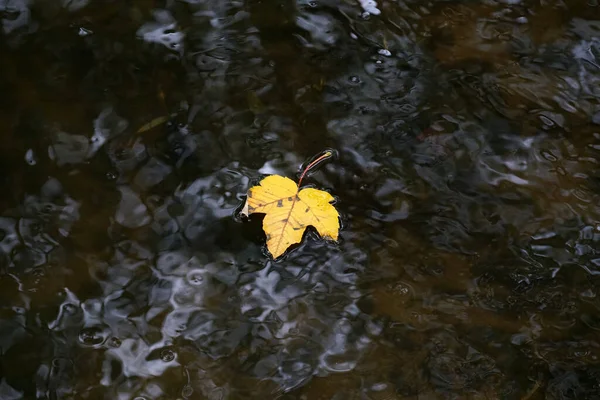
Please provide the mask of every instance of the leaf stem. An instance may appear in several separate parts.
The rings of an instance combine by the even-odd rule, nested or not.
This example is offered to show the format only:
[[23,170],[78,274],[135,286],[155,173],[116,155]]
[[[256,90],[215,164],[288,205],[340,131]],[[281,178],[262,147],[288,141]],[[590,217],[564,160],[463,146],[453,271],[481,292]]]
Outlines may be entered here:
[[300,178],[298,183],[298,187],[300,187],[302,180],[307,172],[317,164],[321,161],[325,159],[329,158],[334,154],[330,151],[326,151],[326,152],[308,165],[304,170]]

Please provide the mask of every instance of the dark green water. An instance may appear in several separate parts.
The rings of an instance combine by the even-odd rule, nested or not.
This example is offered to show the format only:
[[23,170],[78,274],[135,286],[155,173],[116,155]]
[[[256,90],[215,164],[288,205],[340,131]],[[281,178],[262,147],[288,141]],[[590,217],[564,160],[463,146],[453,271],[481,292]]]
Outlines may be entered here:
[[[0,399],[238,399],[335,400],[448,399],[600,399],[600,9],[596,0],[413,1],[295,0],[0,0]],[[329,147],[338,155],[305,181],[335,194],[343,223],[339,244],[321,241],[312,233],[280,262],[269,261],[259,218],[244,220],[238,216],[247,189],[265,175],[275,173],[298,179],[302,164]],[[143,124],[165,115],[169,122],[138,133]]]

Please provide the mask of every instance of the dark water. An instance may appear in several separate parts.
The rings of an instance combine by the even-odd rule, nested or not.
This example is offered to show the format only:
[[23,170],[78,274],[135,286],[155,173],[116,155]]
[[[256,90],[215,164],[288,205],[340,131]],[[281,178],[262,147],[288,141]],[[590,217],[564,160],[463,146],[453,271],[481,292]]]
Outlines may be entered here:
[[[332,399],[600,399],[600,9],[596,0],[409,1],[299,0],[0,0],[0,213],[0,399]],[[306,181],[335,195],[344,225],[339,244],[326,243],[312,234],[281,262],[271,262],[265,252],[260,217],[245,221],[237,216],[249,186],[266,174],[276,173],[297,179],[302,164],[329,147],[338,154]],[[169,121],[138,133],[144,124],[167,115]]]

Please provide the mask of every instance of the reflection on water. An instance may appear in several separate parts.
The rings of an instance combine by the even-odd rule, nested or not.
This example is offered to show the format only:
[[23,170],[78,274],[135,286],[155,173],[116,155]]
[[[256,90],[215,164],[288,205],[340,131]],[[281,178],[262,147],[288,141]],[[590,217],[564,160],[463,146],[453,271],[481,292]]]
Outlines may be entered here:
[[[590,399],[600,397],[599,289],[600,261],[600,12],[596,1],[554,2],[516,1],[458,2],[192,0],[159,2],[0,0],[0,123],[2,127],[0,221],[0,399],[8,399],[408,399]],[[275,263],[266,256],[260,218],[242,219],[238,214],[246,192],[262,175],[275,173],[296,178],[301,165],[325,148],[335,148],[340,156],[311,175],[308,182],[333,192],[344,223],[338,245],[319,240],[312,234],[283,260]],[[160,125],[139,130],[158,117]]]

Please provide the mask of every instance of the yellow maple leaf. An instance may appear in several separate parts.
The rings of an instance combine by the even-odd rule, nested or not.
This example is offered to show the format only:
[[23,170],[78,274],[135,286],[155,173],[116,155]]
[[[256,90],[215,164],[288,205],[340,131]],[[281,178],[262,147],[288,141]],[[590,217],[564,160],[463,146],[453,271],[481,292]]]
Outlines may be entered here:
[[241,213],[246,216],[253,213],[264,213],[263,227],[267,240],[267,248],[275,260],[279,257],[292,245],[300,242],[305,231],[308,226],[313,226],[322,237],[337,240],[339,228],[339,214],[331,202],[335,200],[332,195],[324,191],[312,188],[300,189],[292,179],[277,175],[270,175],[265,178],[256,186],[249,189],[246,203]]

